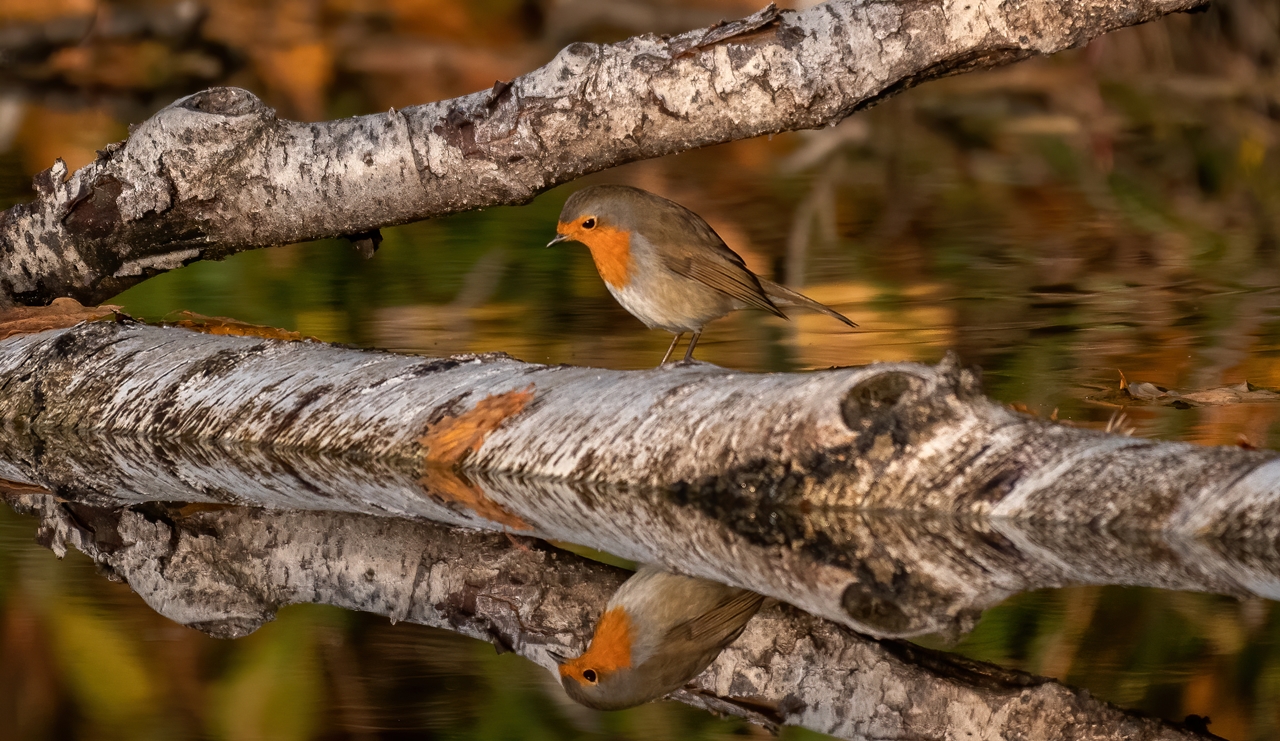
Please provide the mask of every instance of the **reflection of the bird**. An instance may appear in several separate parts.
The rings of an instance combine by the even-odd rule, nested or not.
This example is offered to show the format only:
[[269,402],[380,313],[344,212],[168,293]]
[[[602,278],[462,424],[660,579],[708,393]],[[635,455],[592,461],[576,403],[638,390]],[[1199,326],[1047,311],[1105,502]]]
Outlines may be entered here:
[[740,634],[765,599],[759,595],[706,580],[669,573],[645,564],[612,595],[597,624],[588,650],[576,657],[558,660],[558,669],[565,691],[575,700],[596,709],[621,709],[657,699],[677,689],[703,671]]

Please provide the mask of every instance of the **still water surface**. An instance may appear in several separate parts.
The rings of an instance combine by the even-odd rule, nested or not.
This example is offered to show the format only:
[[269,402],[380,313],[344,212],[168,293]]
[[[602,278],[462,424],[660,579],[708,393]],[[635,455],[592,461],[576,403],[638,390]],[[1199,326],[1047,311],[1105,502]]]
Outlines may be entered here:
[[[323,340],[423,354],[502,351],[528,361],[639,369],[656,364],[671,338],[646,329],[610,299],[582,246],[544,247],[565,197],[586,182],[624,182],[666,195],[701,213],[756,271],[798,287],[861,324],[855,333],[825,317],[796,313],[790,322],[746,311],[711,325],[698,347],[700,359],[750,371],[794,371],[888,360],[938,362],[948,350],[982,369],[988,394],[1037,414],[1102,428],[1117,415],[1115,406],[1094,401],[1127,379],[1188,391],[1240,384],[1280,388],[1280,176],[1277,71],[1235,32],[1226,9],[1108,36],[1084,50],[923,86],[829,130],[743,142],[615,169],[545,193],[532,203],[386,229],[381,250],[367,262],[342,241],[285,246],[194,265],[153,279],[112,300],[136,316],[159,320],[187,310],[292,329]],[[521,659],[455,635],[329,608],[293,607],[248,639],[221,642],[157,617],[122,585],[105,580],[77,553],[60,562],[32,541],[34,522],[5,511],[0,517],[0,728],[11,738],[712,738],[764,732],[669,702],[605,715],[570,704],[547,674]],[[1229,739],[1266,739],[1280,735],[1280,616],[1271,602],[1117,587],[1082,587],[1020,595],[989,611],[955,651],[1081,686],[1110,701],[1175,720],[1192,713],[1212,717],[1211,730]],[[52,97],[19,86],[2,93],[19,124],[0,137],[0,196],[8,204],[27,199],[29,177],[60,154],[77,166],[175,92],[127,99],[75,90]],[[476,88],[464,75],[455,90],[403,88],[404,69],[353,64],[323,86],[273,76],[257,57],[230,80],[254,88],[292,117],[324,118],[379,110]],[[1280,445],[1276,404],[1192,407],[1130,406],[1119,424],[1138,435],[1211,444]],[[555,49],[532,46],[519,63],[529,68]]]

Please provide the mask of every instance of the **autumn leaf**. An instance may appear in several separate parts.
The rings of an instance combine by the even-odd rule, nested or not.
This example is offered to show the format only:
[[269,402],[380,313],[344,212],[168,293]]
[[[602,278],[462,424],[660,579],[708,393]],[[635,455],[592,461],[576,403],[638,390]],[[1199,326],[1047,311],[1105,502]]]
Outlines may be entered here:
[[161,322],[162,326],[173,326],[216,335],[248,336],[289,341],[301,341],[308,338],[297,332],[274,327],[253,324],[226,317],[205,316],[188,311],[182,311],[173,316],[178,318]]
[[1089,397],[1090,401],[1114,405],[1136,405],[1169,406],[1177,408],[1186,408],[1210,406],[1220,406],[1241,403],[1271,402],[1280,401],[1280,392],[1255,386],[1246,381],[1235,385],[1190,391],[1178,391],[1147,382],[1124,382],[1120,388]]
[[0,340],[16,335],[37,333],[49,330],[67,328],[86,321],[94,321],[120,315],[122,311],[120,306],[108,305],[85,307],[74,299],[63,297],[54,300],[51,305],[40,307],[16,306],[0,311]]

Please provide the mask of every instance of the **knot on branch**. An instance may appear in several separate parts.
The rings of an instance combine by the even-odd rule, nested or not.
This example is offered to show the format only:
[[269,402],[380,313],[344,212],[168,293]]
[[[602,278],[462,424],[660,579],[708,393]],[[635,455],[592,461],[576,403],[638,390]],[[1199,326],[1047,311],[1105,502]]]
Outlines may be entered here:
[[842,417],[848,428],[859,436],[856,445],[859,454],[866,455],[875,447],[890,444],[895,451],[914,446],[931,435],[936,426],[957,419],[961,402],[981,397],[980,382],[976,373],[961,367],[954,354],[949,353],[931,373],[903,367],[886,369],[858,383],[847,392],[841,406]]
[[261,99],[247,90],[231,87],[218,87],[206,89],[178,100],[170,107],[177,107],[199,112],[227,116],[242,116],[266,112],[274,116],[274,111],[264,104]]
[[852,565],[856,580],[848,584],[841,595],[841,605],[850,618],[858,622],[861,630],[880,636],[899,636],[942,631],[959,637],[973,628],[980,611],[956,609],[958,595],[955,589],[942,584],[925,572],[911,568],[887,553],[866,557]]
[[918,627],[917,622],[899,603],[902,597],[901,590],[892,588],[897,585],[883,584],[873,579],[865,582],[859,581],[850,583],[845,589],[841,597],[842,606],[849,616],[866,627],[869,632],[880,635],[902,635],[911,633]]
[[116,202],[125,221],[136,221],[151,212],[162,214],[178,202],[186,200],[211,201],[224,193],[223,185],[239,168],[239,163],[255,160],[249,154],[276,124],[275,111],[250,92],[236,88],[212,88],[178,100],[132,130],[119,159],[119,179],[128,185]]
[[542,72],[524,78],[527,87],[522,94],[531,97],[556,98],[573,95],[590,82],[587,73],[593,65],[597,65],[604,52],[600,45],[584,42],[575,42],[565,47],[544,67]]

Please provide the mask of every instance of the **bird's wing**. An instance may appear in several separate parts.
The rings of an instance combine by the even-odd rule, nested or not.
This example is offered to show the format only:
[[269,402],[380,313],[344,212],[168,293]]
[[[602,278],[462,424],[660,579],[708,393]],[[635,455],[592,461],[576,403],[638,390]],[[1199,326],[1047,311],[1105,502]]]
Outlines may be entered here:
[[[760,281],[746,266],[742,258],[730,249],[702,218],[677,204],[670,203],[670,207],[659,221],[659,227],[655,236],[667,248],[661,256],[664,266],[677,274],[697,281],[741,301],[751,307],[764,310],[784,318],[785,314],[766,295]],[[699,246],[696,250],[690,246],[694,239]],[[709,254],[702,248],[710,248]]]
[[677,641],[689,641],[694,645],[704,646],[710,644],[724,646],[736,639],[749,620],[759,608],[765,597],[753,592],[742,590],[720,603],[710,610],[692,619],[678,623],[670,628],[667,639]]

